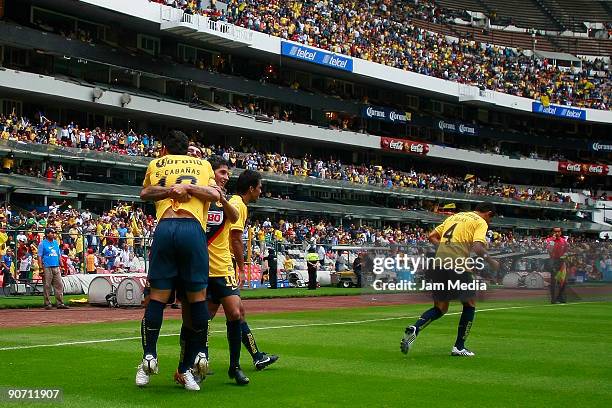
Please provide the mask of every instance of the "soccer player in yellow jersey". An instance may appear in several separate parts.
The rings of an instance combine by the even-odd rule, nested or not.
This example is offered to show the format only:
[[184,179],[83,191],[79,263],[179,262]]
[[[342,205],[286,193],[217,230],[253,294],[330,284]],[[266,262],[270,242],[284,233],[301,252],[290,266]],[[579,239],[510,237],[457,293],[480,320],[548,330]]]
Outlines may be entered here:
[[190,363],[180,374],[185,380],[185,389],[199,390],[199,386],[193,379],[193,373],[204,376],[209,365],[204,351],[207,340],[208,320],[209,316],[206,300],[206,290],[208,283],[208,252],[206,248],[206,225],[210,203],[220,200],[219,189],[215,187],[214,174],[208,161],[187,156],[188,142],[187,136],[179,131],[171,131],[163,142],[163,156],[150,162],[144,180],[140,198],[146,201],[154,201],[158,223],[151,248],[148,278],[151,288],[141,327],[143,358],[136,375],[136,384],[141,387],[149,383],[150,375],[158,373],[157,353],[156,346],[163,319],[164,308],[173,290],[177,288],[183,291],[190,308],[190,321],[194,334],[190,342],[186,344],[184,360]]
[[[246,171],[237,180],[239,191],[243,191],[244,195],[234,195],[228,202],[223,194],[220,202],[211,204],[208,217],[207,228],[210,274],[207,297],[211,320],[216,314],[221,303],[227,319],[227,334],[230,351],[230,367],[228,373],[239,385],[247,385],[249,380],[239,367],[241,341],[252,355],[255,367],[260,370],[277,361],[278,357],[259,352],[253,336],[244,318],[244,309],[239,292],[238,275],[235,270],[235,263],[230,246],[230,229],[240,242],[240,251],[242,251],[242,234],[248,214],[247,203],[256,201],[261,193],[261,175],[253,171]],[[216,185],[224,191],[230,175],[229,163],[220,157],[212,157],[211,163],[215,176]],[[180,339],[182,347],[192,334],[191,328],[184,324],[181,328]],[[195,146],[189,146],[188,156],[201,157],[201,151]],[[183,319],[188,322],[189,304],[183,306]]]
[[[230,225],[230,248],[233,259],[235,263],[237,278],[239,282],[241,276],[245,276],[244,249],[242,238],[248,216],[248,212],[247,205],[252,202],[256,202],[261,194],[262,186],[260,173],[252,170],[245,170],[238,178],[236,185],[236,190],[237,194],[230,199],[230,203],[234,204],[238,209],[240,214],[238,220]],[[254,337],[245,319],[245,313],[243,305],[241,301],[241,328],[242,342],[251,355],[254,364],[257,370],[261,370],[277,361],[278,356],[268,354],[261,352],[258,348]],[[215,308],[214,298],[210,308]],[[214,315],[217,311],[213,309],[210,314]]]
[[[401,342],[401,350],[405,355],[409,351],[417,336],[428,324],[444,315],[448,310],[450,300],[459,299],[463,305],[463,309],[458,327],[458,332],[455,344],[451,352],[452,356],[474,356],[473,352],[465,348],[465,342],[468,336],[475,314],[475,291],[457,288],[457,284],[468,284],[475,279],[470,271],[474,268],[470,265],[483,267],[486,261],[495,271],[499,268],[499,263],[490,257],[487,251],[486,233],[490,222],[495,213],[495,208],[493,204],[484,202],[478,204],[474,212],[463,212],[452,215],[430,233],[429,239],[437,248],[434,266],[428,271],[432,281],[433,307],[425,312],[413,325],[406,328],[404,337]],[[469,258],[472,251],[480,258],[473,259]]]
[[[248,384],[249,380],[240,368],[241,330],[241,303],[237,281],[230,250],[230,227],[242,218],[243,222],[246,217],[246,207],[242,202],[238,203],[235,199],[227,200],[224,191],[230,175],[228,162],[219,157],[213,157],[211,163],[217,185],[222,191],[220,201],[212,203],[208,213],[207,228],[207,242],[209,257],[209,283],[207,297],[209,301],[210,315],[214,316],[220,304],[222,304],[226,317],[227,334],[230,356],[230,366],[227,374],[240,385]],[[181,329],[181,344],[187,341],[192,334],[191,328],[183,325]],[[190,305],[184,305],[183,310],[184,321],[189,313]],[[197,154],[196,150],[191,148],[188,154]],[[182,360],[179,364],[179,369],[183,363]]]

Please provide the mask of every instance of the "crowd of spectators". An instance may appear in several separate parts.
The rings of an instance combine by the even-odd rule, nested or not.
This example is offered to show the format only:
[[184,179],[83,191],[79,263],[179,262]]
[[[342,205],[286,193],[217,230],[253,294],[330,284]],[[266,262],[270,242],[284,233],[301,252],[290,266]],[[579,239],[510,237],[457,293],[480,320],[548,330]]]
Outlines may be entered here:
[[[279,174],[342,181],[388,188],[401,187],[499,197],[521,200],[533,200],[555,202],[568,201],[565,197],[547,188],[511,185],[496,179],[483,180],[475,175],[453,176],[446,174],[411,170],[406,172],[391,168],[373,164],[356,165],[333,158],[327,160],[313,157],[308,154],[301,158],[293,158],[277,153],[263,153],[252,147],[242,146],[237,149],[193,142],[203,149],[205,157],[209,157],[214,154],[222,156],[235,167]],[[83,128],[72,122],[67,125],[61,125],[46,118],[41,113],[35,121],[14,115],[4,116],[0,115],[0,139],[31,143],[55,145],[134,156],[158,157],[160,153],[160,145],[153,136],[119,129]],[[31,165],[17,168],[15,172],[62,181],[65,177],[65,172],[61,164],[47,166],[44,171]]]
[[[120,202],[109,211],[97,215],[86,209],[77,210],[65,201],[61,203],[53,202],[51,205],[30,211],[12,211],[10,205],[0,208],[0,251],[6,256],[7,247],[11,249],[10,254],[13,258],[15,279],[32,279],[41,276],[37,259],[38,246],[44,238],[46,228],[53,228],[60,244],[61,256],[61,273],[65,275],[83,272],[95,273],[99,271],[114,272],[143,272],[145,268],[143,258],[146,254],[146,247],[157,223],[152,215],[145,215],[141,207],[134,205]],[[5,278],[4,285],[8,283]]]
[[73,122],[62,125],[47,118],[42,114],[38,114],[34,120],[24,117],[19,117],[13,113],[9,115],[0,115],[0,139],[17,141],[26,143],[43,144],[68,147],[133,156],[158,157],[160,152],[160,145],[151,135],[137,133],[132,130],[124,130],[98,127],[90,129],[85,127],[81,127]]
[[414,26],[410,19],[419,18],[443,22],[448,19],[443,10],[419,1],[396,2],[387,0],[351,0],[305,1],[301,2],[284,0],[263,1],[259,0],[230,0],[226,9],[217,8],[214,2],[203,2],[199,0],[155,0],[160,3],[182,8],[189,13],[201,14],[264,33],[339,53],[422,74],[533,99],[549,98],[550,102],[610,110],[610,70],[606,69],[603,76],[592,75],[594,70],[601,67],[586,60],[582,61],[582,68],[577,70],[562,70],[547,59],[536,58],[523,50],[476,42],[465,38],[454,39]]
[[[43,238],[45,229],[54,228],[61,250],[61,271],[63,275],[85,273],[141,272],[145,270],[144,260],[147,254],[156,225],[154,217],[135,204],[118,202],[111,210],[96,215],[87,209],[77,210],[65,201],[30,211],[13,210],[9,204],[0,208],[0,255],[4,286],[12,280],[37,279],[40,275],[37,259],[38,245]],[[426,251],[429,246],[427,237],[431,227],[420,224],[401,224],[387,225],[380,228],[348,222],[337,222],[326,219],[298,218],[287,219],[254,218],[249,222],[243,237],[246,243],[249,228],[253,231],[253,255],[256,263],[264,257],[265,248],[279,248],[285,272],[295,266],[290,250],[305,252],[311,247],[316,247],[323,257],[335,260],[341,255],[332,250],[332,246],[339,245],[382,247],[396,245],[408,250]],[[570,234],[570,253],[568,260],[570,276],[584,275],[589,279],[600,279],[612,276],[612,240],[602,241],[578,234]],[[532,253],[545,251],[545,235],[522,235],[509,231],[489,230],[487,236],[492,253],[508,253],[513,252]]]
[[[350,258],[354,258],[357,253],[353,250],[341,254],[331,248],[336,245],[346,245],[354,247],[379,247],[394,246],[405,253],[420,254],[432,252],[433,248],[428,242],[429,227],[414,224],[392,225],[376,228],[367,225],[359,226],[353,223],[344,226],[327,220],[299,219],[295,221],[266,219],[254,219],[251,225],[256,243],[254,256],[264,256],[265,252],[258,248],[278,246],[282,255],[279,266],[284,272],[290,272],[295,266],[295,250],[305,252],[312,247],[316,247],[320,258],[327,264],[335,265],[336,269],[344,270],[342,265],[350,269]],[[579,234],[569,234],[568,240],[570,251],[566,259],[570,279],[581,276],[587,280],[612,279],[612,238],[602,241]],[[487,237],[489,249],[494,255],[503,254],[519,254],[528,255],[546,253],[546,233],[528,235],[507,231],[488,230]],[[548,271],[548,264],[541,261],[537,264],[529,265],[527,258],[511,258],[516,260],[504,262],[504,272],[500,275],[492,277],[500,282],[504,273],[511,271],[532,270]]]
[[509,185],[497,179],[485,181],[475,175],[467,174],[462,177],[411,170],[407,172],[398,171],[391,168],[378,165],[360,165],[346,164],[336,159],[325,160],[306,155],[301,159],[295,159],[279,154],[254,152],[238,155],[230,149],[229,156],[226,149],[220,148],[216,151],[228,156],[237,167],[273,173],[351,182],[360,184],[382,186],[387,188],[402,187],[490,196],[494,196],[522,200],[532,200],[561,202],[569,200],[551,189]]

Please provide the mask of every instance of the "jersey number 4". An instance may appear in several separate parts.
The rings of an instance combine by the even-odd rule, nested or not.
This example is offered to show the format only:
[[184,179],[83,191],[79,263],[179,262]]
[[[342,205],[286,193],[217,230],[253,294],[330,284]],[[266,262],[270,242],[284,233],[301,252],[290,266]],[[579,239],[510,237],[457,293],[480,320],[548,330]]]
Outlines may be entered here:
[[446,243],[450,243],[452,239],[454,231],[457,225],[457,223],[454,224],[444,232],[443,237],[444,238],[446,239]]

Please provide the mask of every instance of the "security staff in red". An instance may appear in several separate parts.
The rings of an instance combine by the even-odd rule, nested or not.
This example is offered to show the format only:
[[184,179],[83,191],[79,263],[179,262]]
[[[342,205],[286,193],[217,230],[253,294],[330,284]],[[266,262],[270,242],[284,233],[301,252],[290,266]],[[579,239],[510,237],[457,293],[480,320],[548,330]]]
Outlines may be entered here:
[[552,232],[552,236],[546,239],[546,245],[550,260],[551,271],[550,288],[551,303],[566,303],[565,293],[566,281],[566,271],[565,256],[568,250],[568,243],[566,238],[562,234],[562,229],[559,227],[555,227]]

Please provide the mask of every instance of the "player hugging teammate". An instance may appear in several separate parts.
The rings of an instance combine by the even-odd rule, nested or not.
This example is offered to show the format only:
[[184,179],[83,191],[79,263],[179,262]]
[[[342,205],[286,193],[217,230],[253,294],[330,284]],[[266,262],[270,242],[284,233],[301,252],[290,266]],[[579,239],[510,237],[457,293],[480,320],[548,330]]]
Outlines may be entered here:
[[[246,203],[257,200],[261,192],[261,174],[252,171],[241,174],[238,180],[238,194],[227,201],[225,194],[225,185],[229,179],[229,166],[221,159],[215,159],[214,166],[202,159],[198,147],[188,145],[188,140],[184,132],[172,131],[164,142],[163,157],[153,160],[148,167],[141,194],[141,199],[155,202],[158,223],[151,250],[151,262],[148,275],[151,290],[141,327],[143,358],[136,375],[136,384],[141,387],[149,383],[150,375],[159,373],[156,346],[163,318],[163,309],[174,291],[183,303],[183,323],[180,336],[181,352],[175,380],[189,390],[200,390],[199,382],[204,379],[208,371],[208,338],[209,316],[215,314],[219,304],[223,304],[227,320],[227,333],[230,350],[230,367],[228,373],[239,385],[248,384],[249,380],[242,371],[239,364],[241,340],[252,354],[256,368],[261,370],[278,359],[259,352],[248,325],[244,320],[244,308],[239,296],[237,275],[245,270],[241,238],[247,216]],[[234,272],[231,252],[236,255],[236,262],[240,269]],[[230,249],[230,234],[232,238],[232,252]]]

